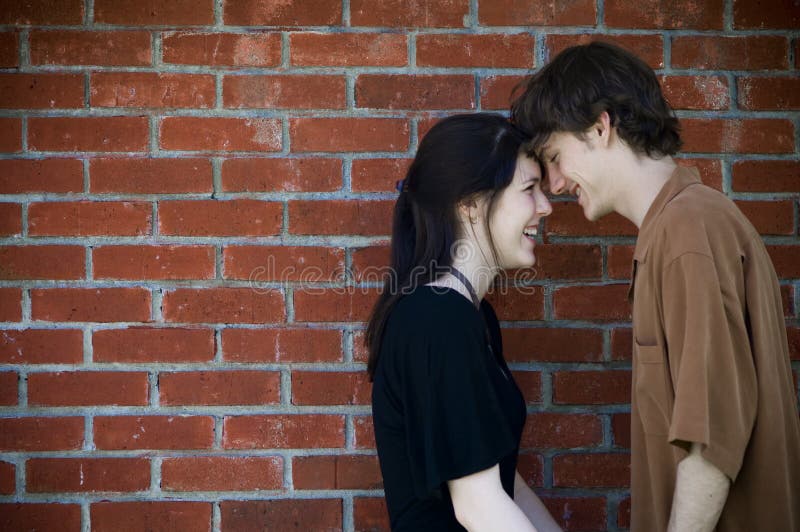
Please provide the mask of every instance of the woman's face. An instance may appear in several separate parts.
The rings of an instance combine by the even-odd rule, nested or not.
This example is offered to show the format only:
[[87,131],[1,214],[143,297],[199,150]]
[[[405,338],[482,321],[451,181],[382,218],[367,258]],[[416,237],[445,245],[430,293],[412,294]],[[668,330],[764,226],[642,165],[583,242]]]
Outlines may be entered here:
[[535,263],[534,249],[536,236],[541,219],[552,212],[551,205],[541,188],[542,175],[538,162],[521,153],[517,160],[516,171],[510,184],[497,195],[493,211],[489,220],[489,227],[496,250],[500,269],[510,269],[530,267]]

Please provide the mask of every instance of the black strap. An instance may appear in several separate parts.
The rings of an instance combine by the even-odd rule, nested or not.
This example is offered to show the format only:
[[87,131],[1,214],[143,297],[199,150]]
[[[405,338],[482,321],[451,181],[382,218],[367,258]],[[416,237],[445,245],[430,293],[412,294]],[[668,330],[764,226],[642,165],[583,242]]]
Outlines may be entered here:
[[480,308],[480,301],[473,286],[466,276],[455,267],[451,266],[450,269],[450,273],[462,283],[465,287],[469,293],[473,303],[477,307],[475,308]]

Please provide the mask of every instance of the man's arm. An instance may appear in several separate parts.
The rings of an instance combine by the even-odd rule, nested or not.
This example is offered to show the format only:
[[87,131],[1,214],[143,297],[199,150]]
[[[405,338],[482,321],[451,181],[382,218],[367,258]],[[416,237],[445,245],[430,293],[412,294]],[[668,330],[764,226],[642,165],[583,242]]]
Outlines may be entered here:
[[693,443],[689,455],[678,463],[677,470],[677,475],[670,520],[668,527],[668,532],[710,532],[714,529],[722,511],[729,492],[730,480],[726,475],[702,456],[700,444]]
[[547,509],[539,498],[529,487],[517,471],[515,475],[514,497],[514,501],[533,524],[539,532],[562,532],[561,528],[555,521]]

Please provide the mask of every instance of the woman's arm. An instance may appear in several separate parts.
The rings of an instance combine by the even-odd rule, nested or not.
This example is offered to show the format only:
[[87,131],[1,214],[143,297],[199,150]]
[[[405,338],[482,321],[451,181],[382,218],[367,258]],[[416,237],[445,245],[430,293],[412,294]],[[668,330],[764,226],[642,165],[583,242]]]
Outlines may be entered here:
[[538,532],[523,512],[504,490],[500,478],[499,467],[497,464],[490,468],[458,479],[448,481],[448,486],[453,504],[456,517],[460,524],[471,532],[492,531],[501,530],[511,532]]
[[562,532],[561,528],[555,521],[547,509],[539,498],[529,487],[517,471],[515,477],[514,501],[534,525],[539,532]]

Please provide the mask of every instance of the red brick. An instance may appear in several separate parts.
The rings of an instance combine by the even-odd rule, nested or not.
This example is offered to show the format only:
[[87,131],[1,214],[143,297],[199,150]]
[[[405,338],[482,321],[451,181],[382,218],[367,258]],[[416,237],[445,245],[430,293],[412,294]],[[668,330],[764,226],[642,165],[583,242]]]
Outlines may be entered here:
[[544,412],[529,414],[522,434],[521,447],[538,449],[555,448],[566,449],[576,447],[588,447],[602,444],[603,438],[602,422],[598,416],[593,414],[567,414]]
[[92,335],[93,361],[102,363],[113,362],[147,363],[160,362],[164,363],[209,362],[214,359],[215,350],[214,331],[209,329],[161,328],[132,327],[123,329],[106,329],[94,331]]
[[84,100],[83,87],[83,74],[61,74],[39,73],[35,74],[19,73],[1,73],[0,78],[0,108],[7,109],[21,109],[32,108],[41,109],[74,108],[83,107]]
[[629,454],[613,453],[595,453],[591,454],[566,454],[553,457],[553,487],[573,487],[588,488],[611,487],[621,488],[630,486],[630,458]]
[[81,246],[55,245],[27,246],[18,245],[16,246],[0,246],[0,279],[9,280],[38,279],[81,279],[85,277],[85,248]]
[[782,285],[780,288],[781,294],[784,310],[784,314],[786,318],[790,318],[795,315],[794,308],[794,293],[793,286],[787,285]]
[[62,193],[74,192],[78,193],[83,191],[83,184],[82,165],[81,161],[74,159],[8,159],[0,161],[0,194],[21,194],[41,192]]
[[199,65],[208,67],[221,66],[238,66],[271,67],[279,65],[281,61],[281,33],[250,33],[242,34],[179,32],[168,32],[163,34],[163,59],[164,63]]
[[0,118],[0,152],[13,153],[21,151],[22,147],[22,136],[21,120],[18,118]]
[[283,487],[283,459],[279,457],[249,457],[193,456],[195,457],[165,458],[162,465],[162,490],[167,491],[229,491],[276,490]]
[[299,118],[290,120],[290,133],[292,149],[298,152],[354,152],[377,151],[405,151],[409,145],[409,125],[407,120],[391,118]]
[[616,213],[612,213],[594,222],[589,222],[585,217],[582,207],[574,201],[553,203],[553,213],[545,220],[546,228],[545,234],[564,236],[634,236],[638,233],[636,226],[628,220]]
[[15,322],[21,321],[21,317],[22,313],[21,309],[22,291],[18,288],[0,288],[0,321]]
[[783,78],[771,77],[746,77],[737,79],[738,87],[738,103],[740,108],[751,110],[800,110],[800,78],[794,77]]
[[13,371],[0,371],[0,406],[16,406],[18,403],[18,386],[19,378],[17,373]]
[[369,356],[368,348],[365,344],[365,331],[353,331],[353,359],[357,362],[367,363]]
[[573,286],[557,289],[553,295],[554,317],[558,319],[587,320],[614,321],[624,321],[630,319],[630,306],[627,299],[628,285],[606,285],[604,286]]
[[181,159],[149,158],[96,158],[90,160],[90,189],[92,193],[168,194],[191,193],[209,193],[213,191],[211,162],[207,159],[197,159],[191,158]]
[[388,274],[390,266],[390,250],[388,246],[373,246],[364,248],[356,248],[352,250],[352,269],[357,282],[381,282],[384,275]]
[[[15,465],[7,462],[0,462],[0,494],[5,495],[9,495],[14,494],[16,488]],[[0,522],[0,526],[3,526],[1,520]]]
[[794,148],[794,127],[791,121],[775,119],[718,119],[686,118],[681,120],[682,130],[682,136],[685,143],[684,150],[688,152],[744,153],[791,153]]
[[541,373],[537,371],[523,371],[514,371],[513,376],[525,399],[527,404],[540,404],[542,400],[541,379]]
[[158,416],[99,416],[94,418],[94,442],[97,449],[110,450],[153,449],[211,449],[214,438],[214,421],[212,417]]
[[734,0],[733,5],[733,28],[738,29],[797,29],[800,25],[800,9],[797,3],[790,1],[775,1],[763,3],[741,0]]
[[95,279],[128,279],[133,280],[168,279],[172,280],[213,279],[215,274],[215,251],[213,246],[187,246],[166,245],[162,246],[102,246],[94,248],[92,259]]
[[352,0],[350,5],[351,19],[351,26],[408,27],[463,27],[469,11],[469,0],[455,0],[444,2],[433,0]]
[[139,501],[119,502],[102,501],[91,503],[90,510],[91,527],[93,532],[138,532],[144,530],[151,532],[196,531],[211,530],[212,506],[211,502],[161,501]]
[[223,88],[223,100],[226,108],[265,108],[288,109],[343,109],[346,105],[346,89],[344,76],[334,75],[238,75],[225,77]]
[[217,151],[280,151],[282,144],[281,121],[277,119],[259,118],[192,117],[164,117],[161,122],[159,130],[159,144],[163,149],[172,150]]
[[553,403],[558,404],[622,404],[630,402],[631,388],[631,373],[627,370],[605,370],[601,371],[561,371],[553,373]]
[[699,172],[702,183],[719,191],[723,190],[722,181],[722,163],[720,159],[714,158],[683,158],[676,159],[676,163],[680,166],[696,168]]
[[222,331],[223,358],[227,361],[245,363],[295,363],[342,362],[342,333],[337,330],[305,329],[241,329],[227,328]]
[[315,26],[340,25],[342,21],[342,4],[337,0],[266,0],[229,0],[224,3],[223,17],[225,25],[254,26]]
[[312,371],[292,371],[292,404],[297,405],[364,405],[370,403],[371,385],[365,371],[345,372],[338,371],[334,372]]
[[759,232],[764,235],[793,235],[795,231],[794,208],[794,201],[737,201],[736,205],[745,215]]
[[366,322],[378,297],[378,289],[366,288],[352,288],[308,288],[295,290],[294,297],[295,319],[299,322]]
[[214,23],[214,0],[172,0],[168,3],[157,0],[95,0],[94,7],[94,19],[96,23],[122,25],[126,26],[139,25],[210,25]]
[[386,200],[361,200],[357,201],[339,200],[297,200],[289,202],[289,232],[293,234],[308,235],[358,235],[369,236],[390,234],[393,202]]
[[30,64],[67,65],[129,66],[141,66],[150,65],[152,61],[150,33],[141,31],[84,31],[55,30],[51,31],[32,31],[30,35]]
[[355,88],[356,106],[363,108],[392,109],[475,109],[474,86],[474,79],[472,75],[440,75],[364,74],[357,77]]
[[612,429],[614,445],[619,447],[630,448],[631,444],[631,414],[626,413],[612,415],[611,425]]
[[19,52],[18,31],[5,31],[0,33],[0,67],[7,68],[17,67],[19,64]]
[[0,450],[7,452],[35,452],[42,451],[75,450],[81,449],[84,441],[84,417],[24,417],[22,418],[0,418]]
[[76,532],[81,531],[81,506],[77,504],[43,503],[17,503],[0,503],[0,529],[7,531],[43,531]]
[[322,192],[339,190],[342,185],[342,164],[339,159],[325,158],[236,158],[224,160],[222,164],[222,187],[224,191],[237,192]]
[[224,417],[223,449],[249,449],[278,448],[287,449],[326,448],[340,448],[345,446],[345,422],[344,415],[310,414],[300,415],[265,415]]
[[79,201],[77,202],[63,202],[31,203],[29,207],[29,234],[37,236],[138,236],[151,233],[151,204],[144,202],[111,202]]
[[0,24],[23,25],[82,25],[84,13],[82,0],[27,0],[23,2],[5,2],[3,8],[0,12]]
[[36,329],[14,330],[0,330],[0,363],[7,364],[77,364],[83,362],[83,332],[79,330],[61,329]]
[[32,307],[32,319],[47,321],[71,321],[101,322],[150,321],[150,292],[146,288],[130,288],[64,288],[32,289],[30,294]]
[[343,516],[342,499],[312,499],[254,500],[242,501],[234,500],[220,502],[222,532],[260,532],[266,530],[299,531],[322,530],[343,530],[342,520]]
[[723,70],[721,69],[743,70],[785,69],[788,65],[788,43],[786,38],[781,36],[675,36],[672,42],[671,58],[672,66],[678,68],[704,69]]
[[145,458],[31,458],[26,463],[26,490],[32,493],[65,492],[131,492],[148,490],[150,482],[150,460]]
[[800,327],[787,327],[787,335],[789,350],[789,355],[791,360],[800,360]]
[[177,108],[209,108],[215,105],[215,88],[214,77],[210,75],[161,73],[126,72],[122,73],[98,73],[91,75],[90,97],[91,107]]
[[416,60],[418,66],[516,68],[530,68],[534,66],[534,53],[535,40],[533,36],[524,34],[492,34],[472,35],[424,34],[417,36],[417,51]]
[[631,501],[630,497],[628,497],[619,503],[617,517],[619,528],[630,528],[630,523]]
[[340,456],[306,456],[294,457],[292,463],[294,489],[383,489],[383,482],[377,456],[373,455],[356,455]]
[[28,148],[33,151],[59,151],[120,152],[146,151],[148,146],[148,123],[146,117],[32,117],[28,119]]
[[396,182],[404,177],[412,159],[404,158],[391,158],[389,159],[356,159],[352,161],[351,186],[354,191],[392,192],[396,190]]
[[389,532],[391,531],[388,511],[384,497],[354,497],[353,502],[354,528],[356,532]]
[[389,33],[290,33],[290,61],[293,66],[406,66],[408,61],[407,39],[405,35]]
[[611,339],[611,356],[612,360],[632,360],[632,341],[633,343],[632,329],[628,328],[617,328],[612,330]]
[[37,406],[81,406],[104,405],[140,406],[147,405],[149,395],[147,374],[143,372],[83,371],[44,373],[32,373],[28,375],[28,392],[29,404]]
[[569,497],[543,497],[542,501],[560,526],[567,532],[575,531],[592,532],[607,531],[607,505],[605,497],[583,497],[579,498]]
[[510,362],[592,362],[601,360],[603,348],[602,331],[595,329],[560,328],[526,328],[522,329],[502,328],[505,359]]
[[732,168],[732,187],[735,192],[785,192],[796,193],[800,192],[800,161],[794,160],[781,161],[767,160],[744,160],[734,162]]
[[544,291],[542,287],[526,286],[520,287],[510,286],[493,287],[487,294],[487,299],[494,309],[500,321],[525,321],[538,320],[544,318]]
[[769,245],[767,249],[778,276],[783,279],[795,279],[800,278],[800,260],[797,259],[800,257],[800,246],[786,245]]
[[795,69],[796,69],[800,68],[800,39],[795,39],[794,45]]
[[249,288],[220,287],[203,289],[181,288],[165,292],[163,302],[164,319],[168,322],[191,323],[283,323],[286,318],[283,295],[277,290],[262,291]]
[[613,245],[608,247],[608,251],[607,264],[609,277],[613,279],[630,280],[632,271],[633,257],[635,246],[631,245]]
[[688,76],[672,75],[659,77],[663,92],[672,109],[689,110],[724,110],[730,107],[730,97],[727,77],[721,76]]
[[305,246],[226,246],[223,250],[224,278],[249,280],[253,283],[298,281],[306,283],[313,282],[334,282],[344,276],[344,250],[334,248]]
[[670,2],[659,0],[649,0],[632,3],[619,0],[607,0],[605,4],[605,22],[608,27],[655,29],[661,30],[668,29],[723,30],[724,8],[724,0],[706,0],[702,2],[697,2],[693,0],[681,0]]
[[480,104],[482,109],[487,110],[505,110],[509,109],[514,96],[519,94],[517,87],[527,78],[522,76],[500,75],[494,75],[486,77],[480,79]]
[[535,251],[536,257],[536,263],[533,268],[536,273],[535,279],[539,280],[554,279],[599,279],[602,274],[602,255],[600,247],[595,245],[567,244],[558,244],[548,243],[546,244],[537,244]]
[[277,403],[280,399],[280,373],[267,371],[201,371],[197,372],[161,372],[159,378],[160,404],[165,405],[256,405]]
[[362,415],[360,416],[353,416],[354,434],[354,446],[358,449],[376,449],[373,420],[371,415]]
[[659,35],[614,35],[588,34],[558,34],[547,36],[545,43],[551,59],[564,49],[570,46],[587,44],[594,41],[608,42],[624,48],[634,53],[644,61],[652,68],[659,69],[664,67],[663,37]]
[[194,236],[267,236],[279,234],[281,230],[283,205],[278,202],[263,201],[251,199],[236,199],[232,200],[205,200],[165,201],[159,203],[159,233],[165,235]]
[[502,0],[504,1],[483,2],[479,4],[478,15],[478,20],[481,25],[496,26],[518,26],[522,25],[539,26],[595,26],[597,13],[595,2],[588,0],[571,0],[555,2],[533,2],[529,0]]
[[543,486],[543,477],[544,461],[541,455],[533,453],[523,453],[518,454],[517,470],[527,485],[532,488]]

